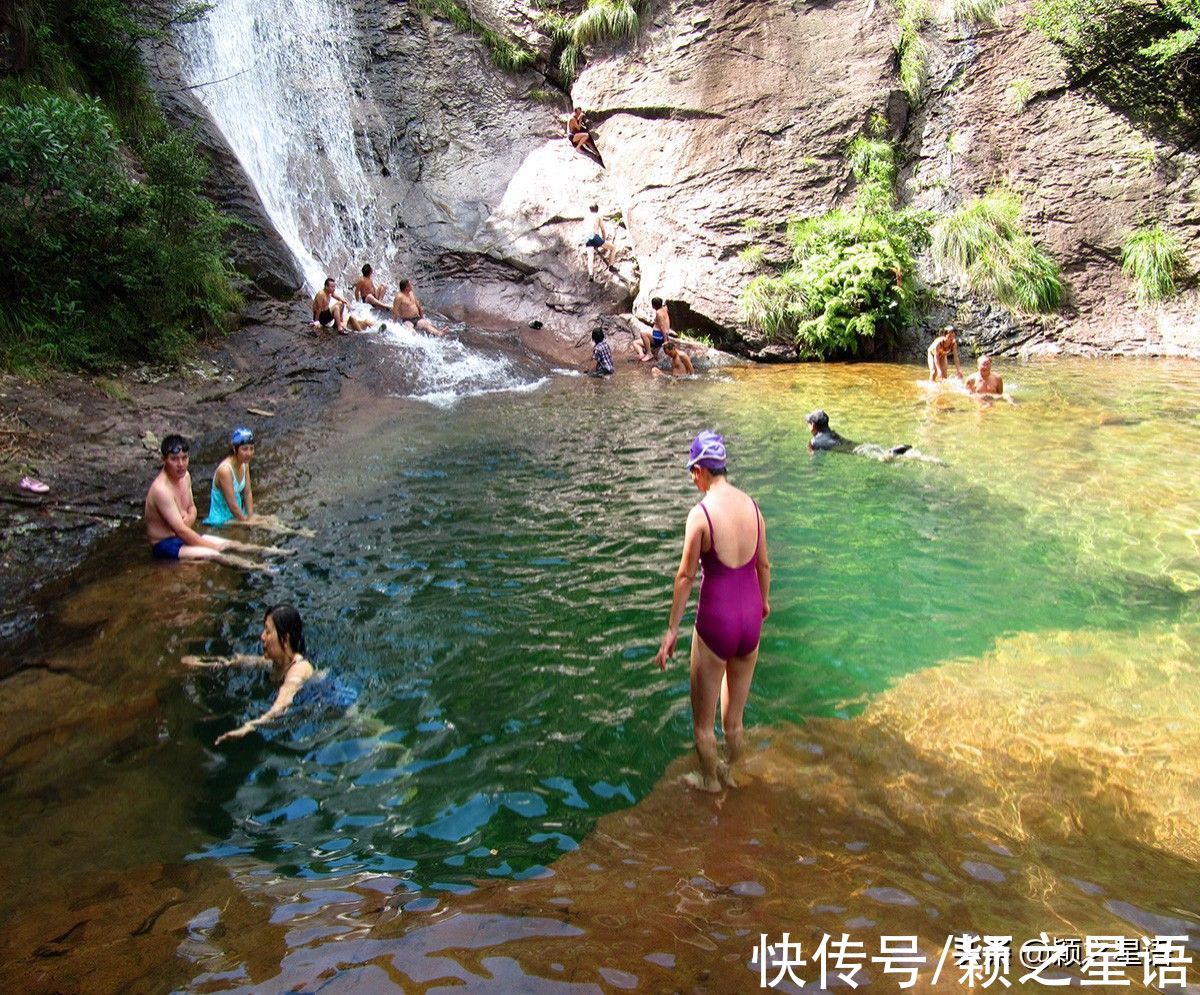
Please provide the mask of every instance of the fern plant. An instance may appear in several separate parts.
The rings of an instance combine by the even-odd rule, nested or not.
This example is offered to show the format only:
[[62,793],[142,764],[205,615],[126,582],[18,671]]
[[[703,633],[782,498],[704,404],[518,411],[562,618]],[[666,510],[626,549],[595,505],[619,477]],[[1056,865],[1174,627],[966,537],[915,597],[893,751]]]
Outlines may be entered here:
[[1182,247],[1178,239],[1157,223],[1147,223],[1133,231],[1124,241],[1121,256],[1122,271],[1134,281],[1134,296],[1140,305],[1166,300],[1176,292],[1175,275],[1183,267],[1184,257]]
[[915,301],[913,253],[928,245],[928,217],[925,212],[896,209],[893,183],[896,172],[895,149],[877,130],[853,141],[847,149],[847,160],[858,185],[853,206],[810,219],[794,219],[788,223],[787,236],[792,248],[792,264],[778,276],[761,275],[750,282],[741,296],[742,316],[772,341],[793,343],[802,357],[811,358],[856,354],[864,341],[881,331],[896,330],[910,321]]

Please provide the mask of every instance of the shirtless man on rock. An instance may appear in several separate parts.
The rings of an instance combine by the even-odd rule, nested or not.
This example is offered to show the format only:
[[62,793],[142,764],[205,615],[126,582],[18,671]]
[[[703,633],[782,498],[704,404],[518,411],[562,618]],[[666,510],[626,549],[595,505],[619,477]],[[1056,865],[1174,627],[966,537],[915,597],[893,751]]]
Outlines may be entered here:
[[411,323],[416,330],[424,331],[437,336],[446,336],[446,330],[438,328],[424,316],[423,308],[409,280],[403,278],[398,285],[397,292],[393,301],[391,312],[393,318]]
[[362,275],[356,282],[354,286],[354,292],[356,300],[368,303],[376,307],[386,311],[389,307],[384,301],[389,288],[385,285],[376,283],[373,278],[373,269],[370,263],[362,265]]

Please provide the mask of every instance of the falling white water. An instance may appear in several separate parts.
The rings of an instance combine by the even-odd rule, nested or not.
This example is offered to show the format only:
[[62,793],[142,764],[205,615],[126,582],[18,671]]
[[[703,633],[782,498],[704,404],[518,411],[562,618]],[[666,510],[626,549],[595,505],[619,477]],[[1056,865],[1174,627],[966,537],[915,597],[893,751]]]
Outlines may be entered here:
[[180,26],[177,37],[184,60],[184,79],[217,125],[257,191],[274,226],[295,255],[310,290],[318,288],[327,274],[341,282],[365,260],[387,264],[394,252],[389,240],[390,218],[378,218],[377,195],[357,151],[351,109],[366,86],[355,61],[360,45],[348,8],[326,0],[219,0],[199,23]]

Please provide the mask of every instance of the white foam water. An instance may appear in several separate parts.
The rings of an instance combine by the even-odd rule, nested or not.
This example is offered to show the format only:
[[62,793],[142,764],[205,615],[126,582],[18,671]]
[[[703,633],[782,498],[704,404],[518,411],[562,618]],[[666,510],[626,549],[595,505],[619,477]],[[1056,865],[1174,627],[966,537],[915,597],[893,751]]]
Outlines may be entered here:
[[381,339],[397,351],[396,362],[411,372],[418,388],[405,396],[439,407],[450,407],[463,398],[501,392],[529,392],[539,389],[548,379],[524,371],[506,357],[497,353],[487,353],[469,347],[452,335],[441,337],[417,331],[406,322],[388,320],[375,329]]

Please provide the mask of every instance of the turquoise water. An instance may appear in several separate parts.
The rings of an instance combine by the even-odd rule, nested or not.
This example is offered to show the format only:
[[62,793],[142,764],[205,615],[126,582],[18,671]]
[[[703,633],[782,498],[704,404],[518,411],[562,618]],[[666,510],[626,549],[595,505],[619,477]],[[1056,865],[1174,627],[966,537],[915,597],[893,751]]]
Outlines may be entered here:
[[[326,444],[292,448],[293,466],[276,465],[256,478],[256,500],[320,532],[276,577],[233,582],[207,590],[203,618],[171,652],[252,652],[266,605],[291,599],[305,615],[311,659],[360,691],[357,708],[340,718],[291,722],[215,751],[218,759],[183,775],[202,780],[191,820],[205,838],[194,858],[249,854],[289,875],[324,876],[363,870],[392,872],[415,889],[462,891],[481,879],[531,876],[582,842],[600,815],[639,802],[690,742],[686,648],[664,675],[651,662],[665,623],[686,512],[698,497],[681,465],[690,437],[703,426],[727,433],[733,481],[759,498],[766,518],[774,575],[772,607],[746,721],[758,726],[853,714],[897,678],[952,659],[978,657],[1011,633],[1098,628],[1117,636],[1182,620],[1194,606],[1195,549],[1181,518],[1195,522],[1196,498],[1184,487],[1168,501],[1162,495],[1192,474],[1200,421],[1200,378],[1191,364],[1062,364],[1012,370],[1022,405],[981,410],[973,399],[924,390],[915,369],[873,366],[740,371],[690,383],[654,384],[623,369],[615,384],[563,378],[536,394],[477,399],[447,411],[402,404]],[[173,735],[200,745],[270,702],[271,690],[248,675],[204,675],[183,680],[162,702]],[[947,465],[807,455],[803,413],[820,403],[842,433],[861,441],[913,443]]]

